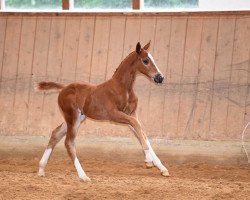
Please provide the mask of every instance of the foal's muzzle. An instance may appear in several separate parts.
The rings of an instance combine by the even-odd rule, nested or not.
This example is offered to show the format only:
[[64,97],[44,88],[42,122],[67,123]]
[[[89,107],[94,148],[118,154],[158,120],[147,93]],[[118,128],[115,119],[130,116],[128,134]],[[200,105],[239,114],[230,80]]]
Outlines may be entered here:
[[154,82],[158,84],[161,84],[163,82],[164,78],[164,76],[163,76],[159,73],[157,74],[153,77]]

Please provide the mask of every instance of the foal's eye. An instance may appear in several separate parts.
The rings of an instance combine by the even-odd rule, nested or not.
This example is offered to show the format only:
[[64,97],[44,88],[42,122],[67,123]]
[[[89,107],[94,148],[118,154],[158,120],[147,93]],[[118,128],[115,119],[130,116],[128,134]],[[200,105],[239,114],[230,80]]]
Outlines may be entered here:
[[143,62],[146,66],[147,65],[149,64],[149,60],[148,59],[144,59]]

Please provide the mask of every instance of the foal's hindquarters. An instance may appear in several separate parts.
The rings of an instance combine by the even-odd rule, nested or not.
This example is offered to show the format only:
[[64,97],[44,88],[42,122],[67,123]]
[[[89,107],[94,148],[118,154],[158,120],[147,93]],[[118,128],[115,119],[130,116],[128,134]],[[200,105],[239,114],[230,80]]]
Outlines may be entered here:
[[[75,143],[74,141],[79,127],[81,123],[85,120],[85,116],[79,108],[76,96],[76,91],[75,84],[71,84],[61,91],[58,97],[58,104],[61,112],[65,120],[65,122],[60,125],[55,129],[53,131],[47,147],[40,161],[39,166],[39,176],[44,176],[45,172],[44,171],[49,158],[56,144],[66,135],[65,146],[69,155],[73,162],[78,174],[79,178],[84,181],[90,181],[89,177],[85,173],[77,157],[76,152]],[[85,90],[85,94],[89,94],[87,90]],[[81,99],[83,103],[85,99]],[[84,90],[86,87],[81,88]]]

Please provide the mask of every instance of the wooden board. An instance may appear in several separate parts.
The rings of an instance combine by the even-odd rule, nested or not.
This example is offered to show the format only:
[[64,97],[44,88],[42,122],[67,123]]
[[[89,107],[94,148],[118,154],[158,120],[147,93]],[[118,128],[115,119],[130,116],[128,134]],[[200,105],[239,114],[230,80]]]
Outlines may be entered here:
[[30,91],[31,87],[30,88],[31,83],[31,79],[33,59],[34,47],[34,42],[36,31],[36,17],[23,17],[22,28],[20,39],[20,46],[18,63],[17,70],[17,76],[16,87],[14,97],[14,106],[13,123],[14,131],[21,134],[22,133],[27,132],[27,115],[29,107],[28,100]]
[[[187,29],[185,46],[184,63],[182,73],[180,93],[180,99],[178,113],[178,124],[177,133],[181,139],[187,139],[187,135],[192,135],[191,129],[193,122],[194,112],[196,103],[197,95],[198,89],[197,91],[198,83],[198,68],[200,56],[201,37],[202,27],[202,19],[189,18],[187,24]],[[197,136],[192,136],[195,137]]]
[[107,57],[109,45],[110,25],[111,25],[110,18],[102,17],[96,17],[95,28],[94,38],[93,45],[92,60],[91,65],[90,78],[89,82],[93,83],[98,84],[102,83],[105,79],[106,70],[107,62]]
[[236,18],[235,34],[233,54],[231,71],[229,87],[227,118],[227,122],[226,126],[227,130],[227,138],[231,139],[231,137],[235,136],[240,139],[241,137],[241,132],[243,131],[245,124],[244,117],[245,119],[245,112],[246,98],[248,87],[248,77],[249,61],[250,39],[249,41],[250,35],[250,18]]
[[6,27],[5,46],[3,62],[2,71],[0,90],[0,98],[3,103],[1,106],[1,113],[5,113],[1,117],[1,123],[0,125],[3,133],[7,133],[12,134],[14,133],[11,124],[13,123],[14,105],[14,99],[16,87],[17,77],[17,71],[19,56],[20,40],[22,25],[22,18],[12,17],[8,17]]
[[244,123],[246,126],[249,121],[250,123],[250,90],[249,86],[250,78],[250,50],[249,52],[249,56],[248,60],[249,60],[248,64],[247,79],[248,85],[245,98],[245,114],[244,119]]
[[42,113],[44,97],[44,92],[35,91],[36,83],[46,80],[46,76],[47,76],[46,72],[48,59],[49,46],[50,42],[51,20],[51,18],[42,17],[38,17],[37,19],[36,32],[34,46],[34,51],[32,67],[32,74],[31,78],[32,78],[29,97],[28,99],[29,105],[27,125],[29,134],[48,134],[48,129],[44,124],[42,127]]
[[203,26],[201,42],[200,57],[199,62],[198,77],[197,94],[195,107],[194,112],[193,123],[192,130],[195,135],[197,139],[205,139],[211,137],[209,133],[210,114],[210,110],[212,98],[212,94],[213,90],[212,90],[215,59],[215,54],[217,42],[218,24],[219,21],[218,18],[203,18]]
[[114,73],[116,69],[120,64],[123,59],[123,52],[124,40],[126,24],[126,17],[112,17],[111,19],[110,36],[109,41],[109,45],[107,61],[107,68],[105,76],[105,80],[110,79]]
[[74,82],[76,77],[76,72],[77,63],[78,49],[79,45],[78,45],[80,34],[80,25],[81,21],[79,18],[67,17],[66,19],[63,48],[62,65],[60,79],[61,77],[61,82],[69,83]]
[[166,134],[168,138],[177,138],[179,137],[177,133],[178,116],[180,89],[181,80],[183,67],[184,57],[185,42],[187,26],[187,18],[183,17],[179,18],[173,17],[171,24],[171,36],[169,50],[168,66],[167,71],[167,75],[168,79],[166,84],[165,97],[164,107],[163,130],[164,134]]
[[[0,20],[0,51],[0,88],[1,90],[2,80],[2,73],[4,65],[5,49],[5,44],[6,30],[7,18],[5,17],[1,17]],[[4,107],[4,102],[5,104],[3,97],[2,99],[1,91],[0,94],[0,110],[3,111]],[[2,121],[5,113],[2,113],[0,117],[0,123],[2,126],[3,122],[4,121]]]
[[81,23],[79,28],[80,30],[78,49],[77,61],[76,74],[76,81],[89,81],[90,79],[91,64],[92,58],[93,43],[95,27],[95,17],[80,17]]
[[212,134],[212,137],[220,139],[226,137],[226,126],[228,107],[228,102],[229,84],[231,72],[233,50],[234,46],[235,28],[235,17],[228,18],[222,17],[219,22],[218,40],[217,44],[215,65],[214,72],[213,89],[213,93],[211,109],[210,124],[210,134]]
[[0,20],[0,28],[1,26],[0,33],[0,62],[1,60],[0,67],[1,67],[0,70],[0,78],[2,74],[3,61],[4,55],[5,42],[6,30],[6,26],[7,18],[5,17],[1,17]]

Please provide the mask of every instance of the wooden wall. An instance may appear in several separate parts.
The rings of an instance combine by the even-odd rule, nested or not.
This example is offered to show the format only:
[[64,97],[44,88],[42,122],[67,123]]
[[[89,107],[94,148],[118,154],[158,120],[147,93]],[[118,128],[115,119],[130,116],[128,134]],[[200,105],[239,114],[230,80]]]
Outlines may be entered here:
[[[194,13],[182,14],[178,13],[144,14],[54,14],[24,14],[0,13],[0,134],[5,135],[48,135],[62,120],[57,105],[57,93],[39,93],[34,91],[34,83],[43,80],[57,81],[67,83],[82,80],[98,84],[110,78],[118,65],[125,56],[135,49],[135,45],[139,40],[143,45],[150,40],[152,41],[151,51],[160,69],[165,75],[167,79],[165,85],[157,86],[142,76],[137,77],[136,90],[139,97],[139,105],[138,112],[143,128],[150,137],[172,139],[223,140],[230,140],[239,139],[244,126],[250,119],[250,93],[249,89],[250,61],[250,12],[232,13]],[[95,122],[87,120],[80,130],[81,134],[109,135],[114,136],[133,136],[126,126],[116,126],[107,122]]]

